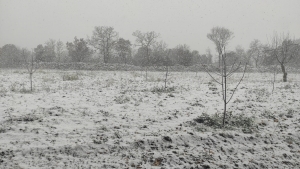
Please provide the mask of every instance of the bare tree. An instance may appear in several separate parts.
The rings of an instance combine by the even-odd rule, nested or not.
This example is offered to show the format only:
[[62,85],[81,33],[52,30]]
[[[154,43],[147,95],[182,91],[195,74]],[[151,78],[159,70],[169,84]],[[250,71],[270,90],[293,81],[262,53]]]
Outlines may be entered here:
[[114,29],[113,27],[99,26],[94,28],[93,34],[90,40],[89,41],[90,45],[91,45],[100,51],[100,52],[103,56],[104,60],[104,63],[109,63],[111,56],[112,50],[118,40],[118,34]]
[[115,46],[115,49],[121,61],[125,64],[127,64],[128,60],[131,55],[131,44],[129,40],[126,40],[122,38],[120,38],[117,42]]
[[258,68],[261,63],[263,59],[263,47],[261,43],[258,39],[254,39],[250,44],[250,50],[249,48],[248,53],[249,57],[253,59],[255,64],[255,67]]
[[59,64],[62,56],[63,56],[64,48],[64,43],[60,40],[59,39],[56,43],[56,59]]
[[169,49],[168,50],[167,45],[164,41],[160,41],[155,43],[153,48],[153,63],[155,66],[162,67],[165,71],[164,85],[164,89],[167,90],[167,85],[168,77],[170,76],[169,67],[172,66],[172,60],[170,59],[171,55],[171,49]]
[[51,62],[55,60],[56,56],[55,50],[56,42],[55,40],[51,39],[50,39],[45,43],[44,50],[44,56],[45,60],[43,61],[50,62]]
[[142,32],[137,30],[138,31],[133,32],[133,36],[137,37],[136,38],[136,46],[139,46],[145,49],[146,51],[145,61],[146,63],[144,64],[146,68],[146,79],[147,81],[147,76],[148,66],[150,66],[150,48],[155,44],[156,40],[159,36],[159,34],[154,32],[154,31],[143,33]]
[[215,27],[211,29],[211,33],[207,34],[208,39],[209,39],[215,43],[217,52],[218,52],[219,56],[219,67],[220,67],[222,63],[221,58],[222,53],[224,48],[225,48],[228,43],[229,40],[233,38],[233,33],[229,30],[223,27]]
[[163,65],[165,69],[166,73],[165,71],[165,77],[164,81],[165,87],[165,91],[167,88],[167,82],[169,75],[170,77],[169,67],[172,66],[172,60],[170,59],[171,55],[171,49],[167,49],[165,52],[165,55],[163,61]]
[[[37,62],[34,62],[34,59],[33,52],[30,52],[24,49],[22,51],[22,55],[24,59],[25,64],[28,72],[30,76],[30,89],[31,93],[33,89],[32,86],[32,81],[33,73],[36,72],[37,68],[38,70]],[[29,59],[28,57],[29,55]]]
[[[223,31],[217,31],[219,37],[226,37],[224,38],[219,38],[212,40],[216,45],[220,56],[219,68],[214,68],[214,70],[210,70],[206,68],[205,67],[206,71],[213,80],[220,85],[221,85],[222,91],[222,99],[224,104],[223,119],[223,128],[225,125],[226,113],[227,109],[227,105],[231,100],[237,88],[241,82],[244,77],[247,65],[248,64],[245,65],[242,76],[237,84],[230,95],[230,93],[228,93],[228,78],[234,74],[236,72],[242,67],[241,62],[237,63],[237,59],[230,65],[227,64],[226,46],[229,40],[233,33],[232,33],[228,30],[224,28],[222,28]],[[215,77],[216,75],[220,77],[220,81]],[[220,34],[223,32],[224,34],[225,35]]]
[[280,65],[283,75],[283,82],[287,82],[287,76],[286,65],[291,61],[297,57],[299,57],[299,55],[298,53],[300,49],[299,46],[299,44],[295,43],[295,41],[290,39],[289,34],[282,34],[281,36],[277,36],[279,35],[275,33],[272,39],[271,44],[269,48],[271,55]]
[[5,67],[10,66],[15,66],[17,64],[22,63],[21,50],[17,49],[19,48],[12,44],[7,44],[2,47],[1,52],[0,58],[1,66]]
[[208,59],[208,63],[211,64],[212,64],[212,57],[214,56],[212,56],[210,48],[207,48],[206,50],[206,54]]
[[192,53],[189,46],[185,44],[181,45],[178,45],[175,49],[175,57],[177,58],[177,62],[181,65],[188,66],[192,65],[193,54]]

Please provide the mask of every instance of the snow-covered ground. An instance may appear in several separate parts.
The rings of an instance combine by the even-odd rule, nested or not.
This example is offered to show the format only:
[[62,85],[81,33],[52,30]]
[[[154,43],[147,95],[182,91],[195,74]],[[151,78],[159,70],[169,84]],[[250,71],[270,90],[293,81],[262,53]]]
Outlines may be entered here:
[[[144,72],[71,71],[45,70],[38,70],[33,76],[33,92],[28,92],[29,86],[29,76],[25,70],[0,70],[0,168],[140,168],[274,168],[300,168],[300,74],[288,74],[289,83],[280,83],[282,74],[277,76],[274,90],[272,94],[272,74],[250,73],[246,75],[229,105],[228,112],[233,116],[254,119],[254,124],[249,127],[237,127],[222,129],[208,126],[196,120],[200,116],[205,113],[211,115],[222,112],[223,104],[220,93],[220,86],[204,73],[184,72],[172,72],[168,81],[168,92],[160,92],[163,86],[164,72],[149,72],[148,82],[144,80]],[[230,80],[230,89],[234,88],[241,74],[236,74]],[[62,80],[65,75],[74,76],[74,80]]]

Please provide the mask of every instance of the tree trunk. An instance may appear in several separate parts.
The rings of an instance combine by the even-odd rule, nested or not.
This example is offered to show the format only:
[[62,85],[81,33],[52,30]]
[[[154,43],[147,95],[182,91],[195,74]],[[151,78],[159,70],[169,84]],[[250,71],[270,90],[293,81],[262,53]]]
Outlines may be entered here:
[[[226,61],[226,53],[225,56],[222,56],[223,60],[223,69],[224,75],[223,73],[224,78],[223,76],[224,80],[224,99],[223,97],[224,102],[224,106],[223,119],[223,128],[225,125],[226,114],[227,104],[227,76]],[[224,52],[225,54],[225,50],[224,48]]]
[[168,70],[168,65],[166,68],[165,81],[165,90],[167,88],[167,84]]
[[34,73],[30,73],[30,89],[32,93],[32,74]]
[[224,101],[224,106],[223,119],[223,123],[222,121],[223,128],[225,126],[226,112],[227,106],[226,108],[227,104],[225,99]]
[[255,60],[255,68],[258,68],[258,60]]
[[221,66],[221,57],[219,53],[219,69]]
[[149,52],[148,46],[147,45],[147,50],[146,51],[147,57],[146,70],[146,82],[147,80],[148,66],[150,65]]
[[146,66],[146,82],[147,80],[148,70],[148,66]]
[[283,74],[283,82],[287,82],[287,72],[286,72],[284,64],[282,62],[281,67]]
[[107,58],[104,54],[104,62],[106,65],[107,61]]
[[284,73],[283,78],[283,82],[287,82],[287,73]]

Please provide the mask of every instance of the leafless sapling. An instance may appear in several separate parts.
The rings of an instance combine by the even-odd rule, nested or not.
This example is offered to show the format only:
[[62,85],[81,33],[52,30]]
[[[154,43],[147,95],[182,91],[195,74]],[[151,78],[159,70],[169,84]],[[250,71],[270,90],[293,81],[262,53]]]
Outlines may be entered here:
[[[223,55],[222,53],[220,59],[221,59],[221,63],[220,68],[212,68],[215,70],[211,70],[207,68],[205,68],[206,71],[213,80],[220,85],[221,85],[222,91],[222,97],[224,109],[223,114],[223,118],[222,123],[224,128],[225,124],[227,107],[227,105],[231,100],[237,89],[244,77],[246,71],[247,65],[248,64],[245,64],[242,76],[239,80],[237,84],[233,90],[232,93],[228,93],[228,78],[230,77],[239,70],[243,67],[243,66],[240,61],[238,64],[236,60],[232,65],[227,65],[226,63],[226,59],[225,46]],[[220,80],[216,80],[218,79],[216,78],[215,75],[219,76]]]
[[166,53],[166,55],[164,59],[164,67],[166,72],[165,73],[165,80],[164,78],[165,89],[167,89],[167,82],[168,78],[170,75],[169,69],[172,64],[172,60],[170,59],[170,55],[171,51],[169,50],[167,50]]
[[[224,104],[223,118],[222,122],[224,128],[226,117],[227,105],[231,100],[237,89],[244,77],[247,65],[247,62],[245,65],[242,76],[237,84],[230,95],[230,93],[228,93],[228,78],[230,77],[240,69],[242,68],[242,65],[240,61],[238,64],[238,59],[235,59],[233,63],[231,65],[226,62],[227,58],[226,53],[226,46],[228,42],[232,37],[233,33],[227,29],[225,28],[224,28],[217,27],[212,29],[212,34],[209,34],[208,33],[208,38],[210,39],[216,44],[217,50],[219,54],[219,67],[217,68],[213,68],[213,70],[211,70],[203,66],[204,67],[206,71],[213,80],[220,85],[221,85],[222,91],[222,99]],[[219,76],[221,80],[219,80],[214,76]],[[212,39],[212,35],[213,34],[214,35]]]
[[277,64],[272,67],[273,74],[273,78],[271,82],[272,84],[272,94],[273,94],[275,87],[276,76],[278,72],[277,69]]
[[[37,62],[34,61],[34,58],[33,53],[28,54],[30,55],[30,58],[28,59],[26,56],[24,48],[22,52],[22,53],[26,67],[30,77],[30,89],[31,93],[33,89],[32,86],[32,81],[33,73],[35,73],[38,68],[37,64],[38,66]],[[27,61],[29,60],[29,62]]]

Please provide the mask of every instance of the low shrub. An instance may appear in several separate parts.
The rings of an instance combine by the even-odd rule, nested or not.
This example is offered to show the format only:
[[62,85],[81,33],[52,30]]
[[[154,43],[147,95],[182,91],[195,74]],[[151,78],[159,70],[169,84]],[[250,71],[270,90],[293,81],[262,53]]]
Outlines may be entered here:
[[130,98],[129,97],[124,95],[121,95],[117,97],[113,100],[116,101],[117,104],[122,104],[126,103],[130,101]]
[[249,94],[253,93],[257,95],[259,97],[269,97],[271,93],[267,90],[269,89],[263,88],[259,89],[253,89],[248,91]]
[[168,87],[166,88],[163,86],[160,87],[156,86],[152,88],[151,91],[153,93],[167,93],[174,92],[175,91],[175,87]]
[[217,113],[211,116],[205,113],[202,114],[202,115],[194,119],[195,122],[203,124],[210,127],[217,128],[222,128],[222,117]]
[[33,114],[28,114],[24,115],[20,117],[18,117],[12,120],[18,121],[29,122],[31,122],[37,120],[41,119],[40,118]]
[[14,83],[13,83],[9,86],[9,90],[12,92],[19,92],[24,94],[28,93],[32,93],[32,91],[28,89],[26,89],[24,84],[20,84],[16,82]]
[[292,86],[290,84],[286,84],[283,88],[287,90],[292,88]]
[[[225,123],[226,124],[225,127],[226,129],[241,128],[245,129],[246,128],[250,128],[254,126],[254,117],[247,117],[242,114],[238,114],[240,115],[235,115],[227,116]],[[223,116],[221,114],[217,113],[213,115],[209,115],[205,113],[202,114],[202,115],[194,119],[195,122],[200,123],[206,126],[216,129],[223,128],[222,121]]]
[[249,96],[251,99],[252,100],[258,102],[267,102],[269,97],[272,94],[267,90],[269,89],[263,88],[259,89],[254,89],[248,90],[247,94],[249,94]]
[[112,78],[108,79],[105,80],[106,84],[105,87],[108,87],[106,88],[113,86],[115,84],[115,80]]
[[23,87],[22,90],[21,88],[19,92],[24,94],[31,93],[33,92],[29,89],[27,89]]
[[4,126],[0,126],[0,133],[5,133],[6,132],[6,128]]
[[9,87],[10,91],[15,92],[18,90],[18,88],[17,90],[18,84],[16,83],[12,83]]
[[42,85],[42,89],[41,90],[48,92],[52,91],[51,90],[50,86],[45,83]]
[[0,94],[3,93],[4,93],[4,94],[8,92],[6,88],[2,87],[0,89]]
[[76,74],[66,74],[68,75],[63,75],[63,81],[72,81],[80,79],[78,78],[80,77]]
[[276,118],[274,114],[275,113],[270,112],[272,111],[265,110],[261,115],[263,117],[270,119],[275,119]]

